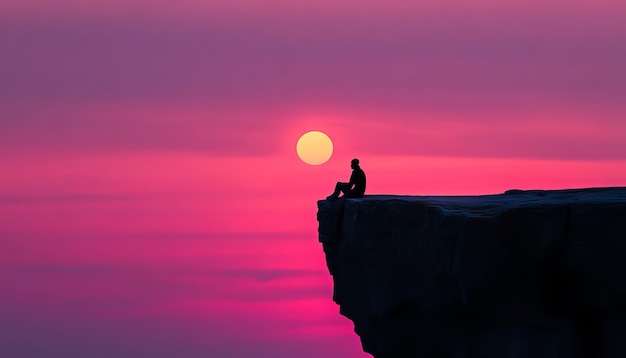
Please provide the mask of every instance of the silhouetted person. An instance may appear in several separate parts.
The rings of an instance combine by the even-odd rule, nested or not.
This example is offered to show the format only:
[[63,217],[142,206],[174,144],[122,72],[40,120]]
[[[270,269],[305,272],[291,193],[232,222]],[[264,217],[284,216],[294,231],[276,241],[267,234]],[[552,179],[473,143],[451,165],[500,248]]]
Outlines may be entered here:
[[359,198],[363,197],[365,191],[366,185],[366,177],[364,171],[360,168],[359,164],[359,160],[355,158],[351,162],[351,167],[353,170],[350,179],[348,183],[342,182],[337,182],[335,190],[327,199],[332,201],[338,199],[340,193],[343,193],[343,198]]

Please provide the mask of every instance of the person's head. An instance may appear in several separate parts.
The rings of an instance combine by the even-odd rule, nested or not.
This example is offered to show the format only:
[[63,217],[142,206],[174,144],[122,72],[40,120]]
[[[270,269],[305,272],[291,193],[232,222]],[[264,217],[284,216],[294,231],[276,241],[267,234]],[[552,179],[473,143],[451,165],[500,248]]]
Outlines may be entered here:
[[351,168],[354,169],[358,167],[359,167],[359,159],[356,159],[356,158],[351,161]]

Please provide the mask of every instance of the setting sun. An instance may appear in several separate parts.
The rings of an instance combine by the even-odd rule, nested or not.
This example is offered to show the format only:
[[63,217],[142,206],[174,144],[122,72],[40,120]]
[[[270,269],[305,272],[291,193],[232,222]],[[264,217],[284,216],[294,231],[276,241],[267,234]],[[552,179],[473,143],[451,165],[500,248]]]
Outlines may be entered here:
[[301,136],[297,143],[296,148],[297,153],[301,160],[306,163],[312,165],[319,165],[324,163],[330,159],[333,151],[333,144],[330,138],[325,134],[319,131],[310,131]]

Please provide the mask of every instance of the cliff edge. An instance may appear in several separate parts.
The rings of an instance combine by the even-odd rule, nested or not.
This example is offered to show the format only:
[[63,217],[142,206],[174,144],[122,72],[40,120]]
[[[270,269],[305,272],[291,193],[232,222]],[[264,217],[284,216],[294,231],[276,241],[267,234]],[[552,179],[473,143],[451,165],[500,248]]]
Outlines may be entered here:
[[369,196],[359,199],[318,202],[319,237],[334,284],[333,300],[340,306],[340,313],[352,320],[365,350],[378,358],[414,357],[487,358],[593,358],[626,357],[626,188],[594,188],[546,191],[511,191],[498,195],[470,196]]

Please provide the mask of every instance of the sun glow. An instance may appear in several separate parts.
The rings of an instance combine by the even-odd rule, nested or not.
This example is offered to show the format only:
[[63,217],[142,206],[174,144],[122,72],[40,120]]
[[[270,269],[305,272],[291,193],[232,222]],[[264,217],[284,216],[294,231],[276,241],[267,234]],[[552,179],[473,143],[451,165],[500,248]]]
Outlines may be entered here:
[[312,165],[319,165],[328,161],[332,155],[333,149],[333,144],[330,138],[325,134],[319,131],[310,131],[301,136],[298,141],[296,147],[297,154],[303,162]]

